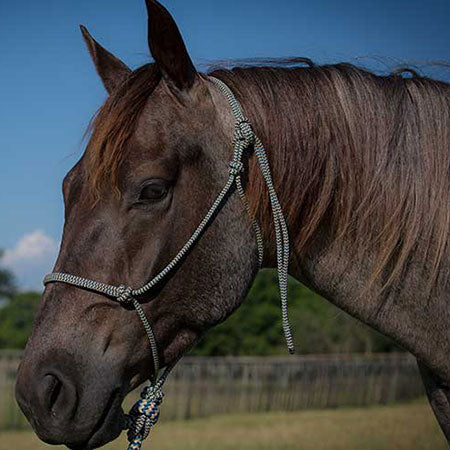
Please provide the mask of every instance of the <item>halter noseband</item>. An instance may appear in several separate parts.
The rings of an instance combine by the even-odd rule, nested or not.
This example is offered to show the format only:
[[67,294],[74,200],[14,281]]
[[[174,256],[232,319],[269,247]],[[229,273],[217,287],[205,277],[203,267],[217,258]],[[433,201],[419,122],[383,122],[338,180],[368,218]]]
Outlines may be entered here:
[[[159,377],[159,364],[158,349],[153,331],[140,303],[137,298],[148,292],[169,274],[197,241],[224,203],[225,198],[231,190],[234,184],[247,211],[249,207],[241,179],[241,172],[245,169],[242,161],[244,150],[253,146],[259,166],[268,190],[274,224],[276,238],[278,275],[282,314],[282,323],[286,341],[290,354],[295,352],[287,311],[287,290],[289,255],[289,241],[287,225],[276,193],[274,188],[269,165],[263,144],[254,132],[250,123],[244,115],[240,104],[228,86],[218,78],[208,77],[226,97],[236,121],[233,142],[234,147],[233,158],[229,164],[229,178],[203,219],[188,240],[166,267],[145,285],[136,289],[124,285],[116,286],[65,273],[57,272],[45,275],[44,284],[59,282],[104,295],[120,303],[133,305],[145,329],[149,342],[154,365],[154,374],[148,387],[144,388],[140,399],[126,416],[124,429],[128,429],[129,450],[138,450],[149,433],[151,426],[155,424],[159,415],[159,406],[162,401],[162,387],[172,367],[167,367]],[[256,219],[252,219],[256,237],[259,265],[261,266],[263,259],[263,245],[261,231]]]

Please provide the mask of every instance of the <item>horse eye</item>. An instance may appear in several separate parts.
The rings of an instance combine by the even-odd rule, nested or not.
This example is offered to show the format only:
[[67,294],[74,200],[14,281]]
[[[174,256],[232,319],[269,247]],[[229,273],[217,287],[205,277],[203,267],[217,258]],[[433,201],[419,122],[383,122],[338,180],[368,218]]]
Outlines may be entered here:
[[140,195],[139,199],[142,200],[152,200],[150,201],[160,200],[166,196],[168,190],[167,186],[163,183],[159,182],[155,182],[147,185],[142,189]]

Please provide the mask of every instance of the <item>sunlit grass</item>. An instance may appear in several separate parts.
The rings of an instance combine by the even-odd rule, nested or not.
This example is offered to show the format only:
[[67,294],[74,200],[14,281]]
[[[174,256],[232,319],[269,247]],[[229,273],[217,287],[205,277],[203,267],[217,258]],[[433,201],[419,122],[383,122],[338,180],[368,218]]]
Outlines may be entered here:
[[[152,433],[151,442],[144,443],[144,449],[167,450],[321,450],[442,450],[448,448],[429,407],[425,401],[413,404],[359,409],[313,410],[290,413],[267,413],[230,415],[179,422],[168,422],[158,424]],[[9,432],[0,434],[0,450],[37,450],[51,447],[41,443],[31,432]],[[126,450],[126,440],[124,434],[120,439],[103,448],[111,450]]]

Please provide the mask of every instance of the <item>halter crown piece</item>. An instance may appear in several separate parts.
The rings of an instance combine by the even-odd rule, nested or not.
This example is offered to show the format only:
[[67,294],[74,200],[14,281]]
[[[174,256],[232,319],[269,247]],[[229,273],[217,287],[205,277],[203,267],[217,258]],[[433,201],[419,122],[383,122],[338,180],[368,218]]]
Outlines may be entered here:
[[[224,200],[235,185],[246,210],[250,211],[241,179],[244,166],[242,161],[244,150],[253,147],[259,166],[267,187],[272,211],[276,238],[278,275],[282,315],[282,325],[288,349],[291,354],[295,352],[287,311],[287,290],[289,255],[289,241],[287,225],[276,193],[274,188],[269,165],[263,144],[254,132],[250,123],[243,113],[241,106],[228,86],[218,78],[208,77],[225,96],[236,119],[233,140],[234,149],[233,158],[229,164],[229,176],[225,185],[192,235],[165,268],[146,284],[136,289],[123,285],[115,286],[65,273],[57,272],[45,275],[44,284],[59,282],[104,295],[124,305],[132,305],[140,318],[148,338],[154,366],[154,373],[150,380],[150,385],[144,388],[140,399],[125,417],[124,429],[128,430],[129,450],[140,450],[143,441],[148,435],[152,426],[157,422],[159,415],[159,407],[163,398],[162,387],[173,366],[166,367],[160,375],[158,349],[153,331],[140,303],[137,299],[149,291],[169,274],[181,261],[189,250],[193,246],[224,204]],[[263,244],[261,230],[255,218],[252,223],[256,236],[259,265],[261,266],[263,259]]]

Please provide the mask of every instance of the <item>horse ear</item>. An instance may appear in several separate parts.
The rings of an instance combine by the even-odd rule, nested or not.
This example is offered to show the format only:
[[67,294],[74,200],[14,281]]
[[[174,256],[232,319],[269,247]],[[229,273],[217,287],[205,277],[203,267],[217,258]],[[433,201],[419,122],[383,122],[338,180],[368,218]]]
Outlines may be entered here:
[[166,80],[170,81],[179,89],[189,89],[193,84],[197,73],[184,44],[182,37],[174,20],[168,11],[156,0],[146,0],[148,15],[148,42],[151,54]]
[[103,47],[94,39],[83,25],[80,26],[81,31],[97,71],[108,93],[110,93],[117,87],[124,82],[131,72],[131,70],[121,61]]

